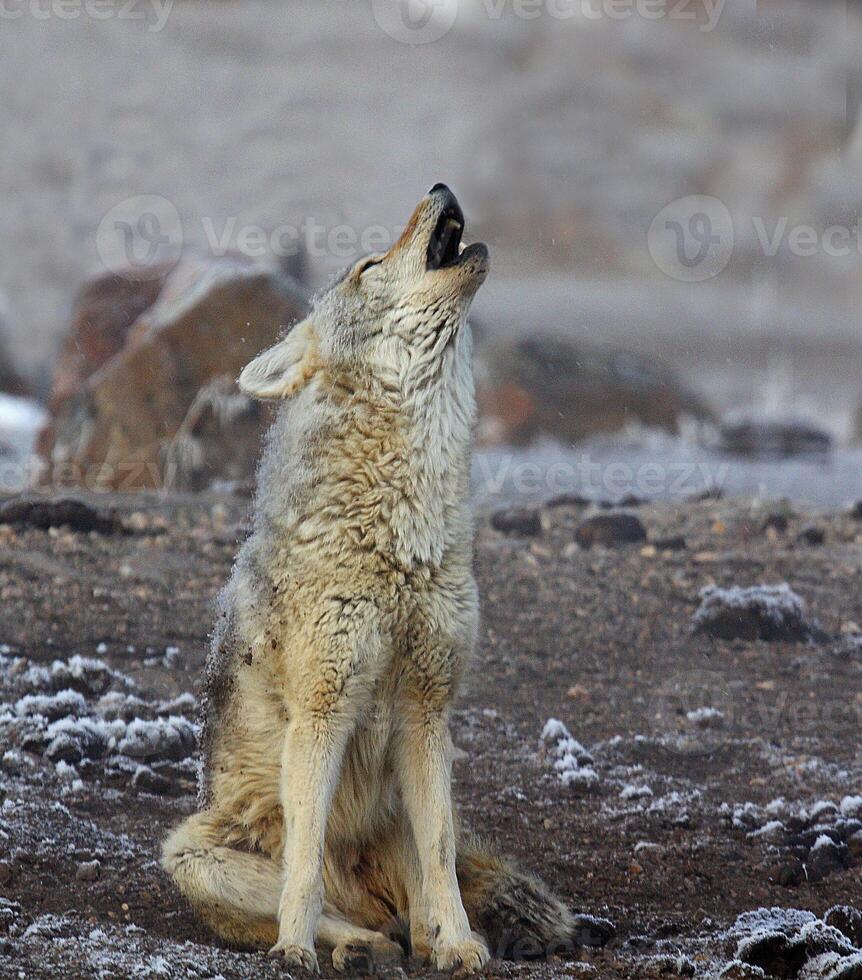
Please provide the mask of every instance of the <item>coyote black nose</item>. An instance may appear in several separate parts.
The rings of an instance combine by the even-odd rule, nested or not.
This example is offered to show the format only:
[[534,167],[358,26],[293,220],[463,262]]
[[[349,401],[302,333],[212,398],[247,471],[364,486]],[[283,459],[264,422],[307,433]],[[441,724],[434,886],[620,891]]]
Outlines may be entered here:
[[449,187],[443,183],[437,183],[428,191],[428,196],[433,196],[442,208],[442,212],[443,216],[450,217],[459,224],[463,230],[465,221],[463,213],[456,197]]

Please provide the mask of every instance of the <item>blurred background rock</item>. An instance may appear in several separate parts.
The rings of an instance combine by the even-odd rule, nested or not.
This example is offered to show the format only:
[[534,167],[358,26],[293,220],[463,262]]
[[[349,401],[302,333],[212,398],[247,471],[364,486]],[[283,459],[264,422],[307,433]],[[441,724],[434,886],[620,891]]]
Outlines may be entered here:
[[[180,252],[210,261],[239,250],[273,274],[298,273],[312,291],[359,253],[392,239],[422,191],[441,178],[455,189],[468,215],[468,238],[484,238],[492,249],[493,273],[477,299],[475,317],[483,325],[479,371],[497,404],[514,383],[534,414],[515,431],[490,423],[480,432],[522,444],[550,435],[564,444],[634,424],[678,433],[667,405],[707,422],[734,410],[813,426],[842,453],[858,437],[862,370],[862,246],[855,227],[862,198],[862,130],[858,127],[862,17],[858,5],[825,0],[668,4],[664,16],[649,20],[636,2],[615,7],[599,0],[522,7],[504,0],[450,0],[451,28],[437,41],[411,45],[392,38],[386,0],[233,0],[138,4],[142,19],[34,16],[27,5],[0,30],[0,125],[7,136],[0,166],[0,286],[9,308],[0,378],[5,392],[33,391],[60,416],[92,382],[92,366],[123,355],[140,305],[160,286],[158,277],[128,290],[103,278],[118,268],[105,243],[122,227],[136,229],[152,195],[165,202],[177,225],[167,229],[169,266]],[[691,283],[665,273],[648,246],[648,230],[660,211],[686,195],[708,195],[725,205],[733,221],[734,245],[725,269],[709,281]],[[186,378],[183,398],[159,439],[162,461],[201,391],[249,352],[223,342],[224,364]],[[559,355],[553,383],[540,374],[532,391],[509,356],[525,340]],[[73,299],[89,289],[102,326],[82,323]],[[812,254],[800,254],[790,235],[802,225],[816,230]],[[822,236],[834,226],[847,230],[848,248],[832,255]],[[604,375],[615,385],[604,415],[593,385]],[[285,325],[275,316],[256,325],[255,342]],[[40,444],[49,455],[59,426],[56,418]],[[643,403],[645,378],[659,397],[661,406]],[[693,21],[670,16],[671,7],[698,15]],[[757,488],[762,474],[741,481]]]

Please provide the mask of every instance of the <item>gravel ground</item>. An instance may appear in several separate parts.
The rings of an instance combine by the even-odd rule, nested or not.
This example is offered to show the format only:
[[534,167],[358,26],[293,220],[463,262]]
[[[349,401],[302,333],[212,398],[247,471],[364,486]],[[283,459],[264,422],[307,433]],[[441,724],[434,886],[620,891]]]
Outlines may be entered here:
[[[491,962],[488,976],[717,976],[738,951],[776,971],[792,969],[772,949],[801,925],[787,910],[807,910],[822,918],[836,904],[861,907],[862,764],[858,736],[862,699],[862,523],[849,514],[818,515],[814,530],[805,514],[716,500],[632,508],[648,538],[615,548],[601,545],[616,522],[596,521],[577,540],[598,542],[585,551],[576,543],[576,527],[593,514],[575,501],[478,521],[477,568],[485,612],[473,675],[453,717],[456,743],[464,754],[456,765],[455,794],[464,820],[552,882],[577,911],[611,918],[618,934],[604,949],[585,949],[539,964]],[[264,977],[284,974],[263,956],[225,949],[200,928],[155,863],[159,839],[195,805],[194,713],[215,592],[224,580],[242,530],[247,501],[233,497],[101,497],[94,504],[116,509],[117,534],[0,525],[0,743],[0,977]],[[694,626],[703,588],[784,584],[805,603],[801,606],[782,589],[765,594],[805,620],[798,639],[718,639]],[[727,976],[846,976],[815,972],[815,955],[852,957],[811,947],[807,950],[790,972],[758,974],[738,963]]]

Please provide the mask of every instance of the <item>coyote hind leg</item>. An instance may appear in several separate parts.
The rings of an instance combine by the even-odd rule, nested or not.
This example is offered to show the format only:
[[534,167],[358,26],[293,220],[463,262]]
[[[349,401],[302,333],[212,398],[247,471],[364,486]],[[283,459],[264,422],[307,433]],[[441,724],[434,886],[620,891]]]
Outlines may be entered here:
[[169,835],[162,847],[162,866],[191,904],[199,918],[224,940],[246,948],[269,948],[277,937],[277,914],[282,885],[281,869],[277,863],[265,855],[245,852],[224,844],[224,823],[217,811],[206,810],[192,815]]
[[[243,948],[269,949],[277,940],[279,903],[284,885],[280,864],[264,855],[245,852],[224,844],[224,822],[216,811],[204,811],[193,815],[171,833],[163,845],[162,865],[191,904],[199,918],[221,938]],[[403,955],[402,947],[381,933],[357,926],[345,919],[327,904],[318,922],[316,938],[322,946],[331,948],[333,965],[337,971],[361,972],[383,964],[397,962]]]

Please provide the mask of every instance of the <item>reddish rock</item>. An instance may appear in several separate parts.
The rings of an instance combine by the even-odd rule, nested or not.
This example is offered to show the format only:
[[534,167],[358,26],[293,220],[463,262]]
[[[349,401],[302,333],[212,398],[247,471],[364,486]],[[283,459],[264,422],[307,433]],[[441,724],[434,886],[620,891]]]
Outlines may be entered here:
[[680,383],[670,370],[646,358],[625,352],[595,350],[560,336],[535,335],[524,338],[487,344],[477,356],[480,364],[478,392],[480,415],[480,439],[486,443],[525,444],[541,434],[550,435],[570,444],[595,434],[617,431],[631,421],[676,432],[680,417],[686,415],[699,419],[712,418],[709,409]]
[[58,352],[48,402],[49,410],[53,413],[78,392],[85,381],[125,346],[130,329],[139,317],[154,304],[162,289],[170,266],[166,266],[163,273],[145,281],[137,281],[111,272],[86,282],[77,296],[73,310],[71,326]]
[[155,488],[164,485],[165,468],[175,438],[194,427],[186,420],[202,389],[219,376],[233,379],[254,355],[273,342],[284,327],[306,314],[309,299],[304,289],[277,271],[232,258],[204,263],[184,260],[165,278],[157,298],[130,324],[128,312],[145,301],[137,291],[148,284],[131,284],[128,293],[115,283],[109,287],[125,298],[122,312],[104,310],[96,335],[103,340],[78,367],[82,375],[73,393],[64,379],[73,377],[69,370],[58,380],[59,391],[66,391],[39,446],[48,465],[45,480],[56,484],[121,489]]

